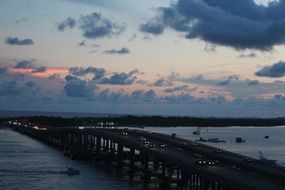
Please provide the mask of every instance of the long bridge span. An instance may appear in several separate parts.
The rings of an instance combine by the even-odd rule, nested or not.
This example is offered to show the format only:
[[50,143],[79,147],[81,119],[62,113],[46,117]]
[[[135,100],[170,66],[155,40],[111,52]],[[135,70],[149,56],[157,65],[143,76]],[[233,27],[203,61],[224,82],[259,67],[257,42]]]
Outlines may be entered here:
[[274,164],[267,163],[251,158],[242,155],[219,149],[203,144],[173,136],[146,131],[133,129],[83,128],[43,128],[36,126],[31,126],[11,123],[9,126],[14,130],[29,136],[54,147],[61,149],[65,155],[70,156],[74,159],[89,160],[96,162],[103,162],[109,165],[114,165],[118,173],[126,172],[130,180],[139,176],[144,183],[150,183],[155,181],[161,189],[202,190],[285,190],[285,168]]

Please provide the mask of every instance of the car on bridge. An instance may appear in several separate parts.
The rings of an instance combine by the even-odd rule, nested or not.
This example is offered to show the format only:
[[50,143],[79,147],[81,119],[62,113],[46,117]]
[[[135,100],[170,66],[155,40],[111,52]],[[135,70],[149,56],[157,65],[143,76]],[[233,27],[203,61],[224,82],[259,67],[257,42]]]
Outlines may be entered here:
[[211,166],[215,165],[215,161],[211,160],[198,160],[194,163],[199,166]]
[[221,149],[216,149],[212,152],[216,153],[220,153],[225,152]]
[[248,158],[244,158],[243,161],[247,163],[252,163],[253,161],[253,159]]
[[151,143],[152,144],[150,144],[147,146],[151,149],[155,149],[156,145]]
[[161,148],[166,148],[166,144],[164,143],[162,143],[158,146]]
[[121,135],[124,136],[128,136],[128,132],[126,131],[122,131]]

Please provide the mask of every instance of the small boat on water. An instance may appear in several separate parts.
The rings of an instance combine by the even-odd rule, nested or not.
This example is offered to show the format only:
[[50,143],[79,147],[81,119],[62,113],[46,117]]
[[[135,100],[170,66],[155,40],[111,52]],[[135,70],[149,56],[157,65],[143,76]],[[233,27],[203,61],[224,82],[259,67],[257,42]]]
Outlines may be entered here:
[[193,134],[196,135],[200,135],[200,131],[196,130],[198,131],[194,131]]
[[74,167],[69,167],[69,168],[60,172],[60,173],[70,175],[79,175],[80,173],[80,171],[73,168]]
[[197,126],[197,130],[192,133],[195,135],[200,135],[200,131],[198,127]]
[[271,164],[275,164],[277,160],[267,159],[263,154],[261,150],[258,150],[259,156],[260,161]]

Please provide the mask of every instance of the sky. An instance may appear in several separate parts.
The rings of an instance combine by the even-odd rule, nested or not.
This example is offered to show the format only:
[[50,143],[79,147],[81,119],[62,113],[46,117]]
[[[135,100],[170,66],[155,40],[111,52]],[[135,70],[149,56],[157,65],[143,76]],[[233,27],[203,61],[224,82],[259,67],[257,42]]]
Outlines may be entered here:
[[173,115],[215,117],[285,117],[285,0],[143,0],[10,0],[0,0],[0,110],[76,112],[164,115]]

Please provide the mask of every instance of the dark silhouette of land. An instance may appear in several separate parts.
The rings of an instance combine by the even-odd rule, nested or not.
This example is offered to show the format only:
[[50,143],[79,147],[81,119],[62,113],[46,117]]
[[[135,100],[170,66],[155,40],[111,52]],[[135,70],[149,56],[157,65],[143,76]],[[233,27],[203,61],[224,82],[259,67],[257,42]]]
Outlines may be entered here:
[[210,118],[188,117],[175,117],[153,116],[138,116],[126,115],[124,116],[119,116],[97,117],[75,117],[71,118],[53,117],[42,116],[26,117],[0,118],[0,122],[6,122],[11,119],[16,120],[14,119],[24,120],[41,125],[47,126],[60,127],[97,125],[100,124],[103,126],[109,126],[113,125],[118,126],[131,126],[142,127],[147,126],[174,127],[178,126],[193,127],[216,127],[239,126],[245,126],[243,127],[252,126],[280,126],[285,125],[285,118]]

